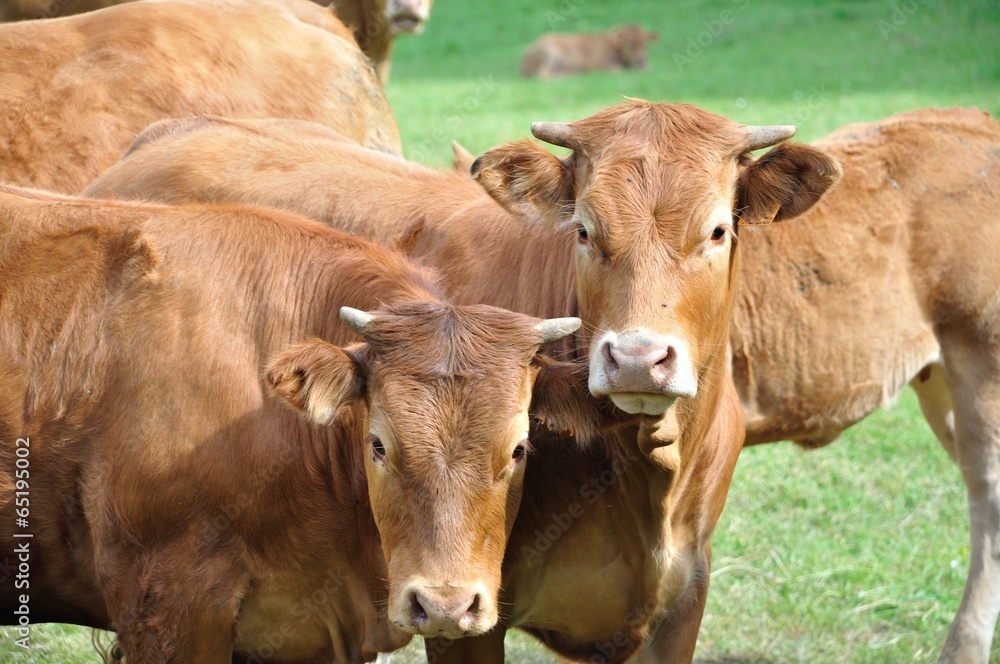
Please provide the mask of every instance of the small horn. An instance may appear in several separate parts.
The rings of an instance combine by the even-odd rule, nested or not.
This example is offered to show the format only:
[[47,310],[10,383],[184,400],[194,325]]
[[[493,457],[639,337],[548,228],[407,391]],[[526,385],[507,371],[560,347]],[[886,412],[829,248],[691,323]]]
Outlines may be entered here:
[[531,124],[531,132],[537,138],[551,144],[572,149],[571,143],[574,132],[573,126],[567,123],[545,122],[535,122]]
[[368,326],[375,317],[371,314],[360,310],[345,306],[340,308],[340,319],[344,322],[356,332],[362,335],[364,334]]
[[778,125],[776,126],[746,126],[747,138],[746,150],[749,151],[771,146],[794,135],[797,129],[794,125]]
[[536,327],[542,337],[541,345],[556,341],[565,337],[579,329],[582,323],[581,319],[574,317],[567,317],[563,318],[554,318],[541,321]]

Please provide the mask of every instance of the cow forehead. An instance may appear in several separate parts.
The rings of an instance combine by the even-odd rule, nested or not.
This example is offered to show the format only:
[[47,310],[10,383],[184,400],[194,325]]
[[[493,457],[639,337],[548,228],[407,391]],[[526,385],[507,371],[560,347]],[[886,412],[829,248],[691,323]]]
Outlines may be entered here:
[[736,184],[736,165],[734,160],[691,163],[648,155],[640,159],[601,165],[592,171],[589,180],[581,189],[576,204],[578,221],[588,226],[606,245],[606,249],[616,256],[626,249],[639,250],[652,241],[672,246],[675,250],[683,252],[702,239],[714,226],[731,222],[731,208]]
[[431,445],[446,444],[450,441],[478,439],[479,443],[492,438],[510,439],[516,435],[514,429],[527,426],[526,413],[531,400],[534,371],[526,367],[523,371],[512,371],[504,375],[462,375],[433,378],[394,375],[376,378],[371,397],[371,408],[382,420],[381,424],[393,427],[394,436],[419,437]]

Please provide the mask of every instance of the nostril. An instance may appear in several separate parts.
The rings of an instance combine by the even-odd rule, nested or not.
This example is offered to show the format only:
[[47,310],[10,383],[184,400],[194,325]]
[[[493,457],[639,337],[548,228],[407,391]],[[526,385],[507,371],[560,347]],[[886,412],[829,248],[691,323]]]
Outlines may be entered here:
[[419,624],[423,624],[428,621],[428,617],[426,611],[420,602],[416,592],[410,592],[410,609],[413,620]]
[[471,616],[475,616],[479,614],[481,609],[480,608],[481,603],[480,596],[477,592],[472,601],[466,610],[466,614]]
[[673,346],[668,346],[662,358],[658,361],[656,363],[657,366],[665,367],[671,365],[676,361],[676,352]]
[[601,350],[602,356],[606,364],[606,370],[610,373],[618,372],[617,371],[619,367],[612,351],[612,346],[610,342],[603,344]]

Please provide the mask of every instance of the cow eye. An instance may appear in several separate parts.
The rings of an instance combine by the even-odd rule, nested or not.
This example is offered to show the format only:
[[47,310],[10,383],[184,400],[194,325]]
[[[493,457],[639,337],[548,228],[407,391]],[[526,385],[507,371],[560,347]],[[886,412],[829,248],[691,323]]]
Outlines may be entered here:
[[582,225],[577,226],[578,241],[582,244],[587,244],[589,241],[589,235],[587,229]]
[[383,444],[381,440],[377,437],[372,437],[371,444],[372,449],[376,457],[383,459],[385,458],[385,449]]
[[515,462],[519,461],[524,458],[526,453],[526,449],[524,445],[518,444],[514,449],[512,454],[512,458]]
[[713,231],[711,237],[712,241],[718,242],[725,238],[726,232],[726,228],[723,226],[717,226]]

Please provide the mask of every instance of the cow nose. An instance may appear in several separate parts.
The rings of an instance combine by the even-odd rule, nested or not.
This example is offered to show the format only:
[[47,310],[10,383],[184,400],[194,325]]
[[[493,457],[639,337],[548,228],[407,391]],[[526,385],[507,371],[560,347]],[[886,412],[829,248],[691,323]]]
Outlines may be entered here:
[[620,334],[608,332],[595,342],[591,356],[589,387],[594,396],[608,395],[618,407],[631,413],[661,414],[679,397],[693,398],[697,392],[697,376],[688,346],[681,338],[655,334],[643,329],[635,329]]
[[448,638],[456,638],[466,635],[479,623],[483,610],[483,602],[480,594],[469,588],[461,587],[414,588],[410,590],[409,603],[411,621],[420,634],[427,636],[444,636]]
[[[657,391],[661,390],[677,371],[677,350],[668,343],[660,344],[623,346],[607,340],[601,348],[606,363],[605,370],[612,382],[619,382],[625,385],[639,386],[646,383]],[[652,390],[634,390],[638,391],[654,391]]]
[[677,373],[678,353],[676,346],[666,339],[647,341],[643,343],[621,344],[615,338],[604,342],[601,348],[601,352],[605,360],[605,370],[610,384],[622,386],[622,391],[637,392],[663,392]]

